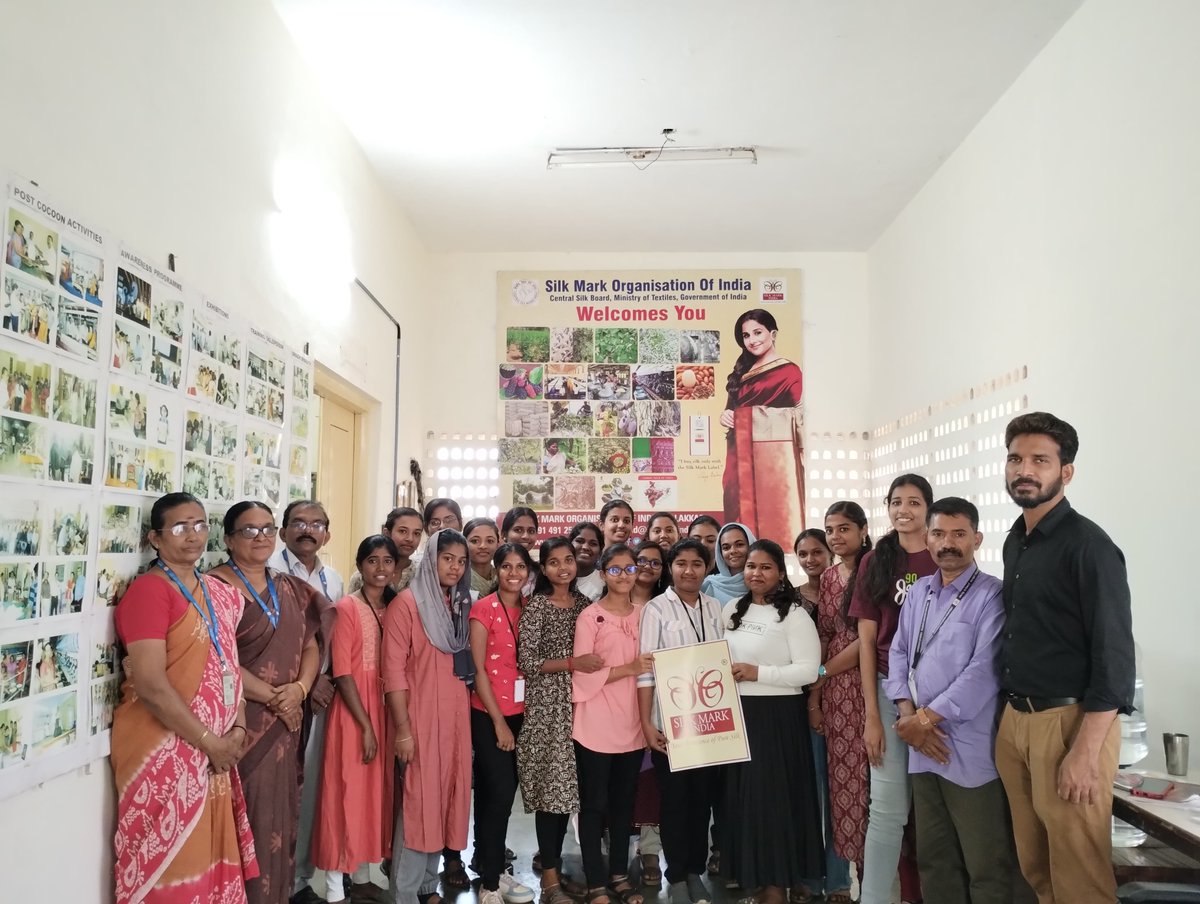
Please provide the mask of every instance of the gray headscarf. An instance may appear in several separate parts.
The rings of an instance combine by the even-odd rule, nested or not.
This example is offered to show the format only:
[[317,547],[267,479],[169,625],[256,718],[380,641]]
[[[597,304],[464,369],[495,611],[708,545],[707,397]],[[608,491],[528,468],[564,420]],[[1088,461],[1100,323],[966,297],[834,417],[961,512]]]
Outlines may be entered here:
[[473,683],[475,671],[468,644],[469,614],[472,603],[470,592],[471,568],[467,564],[457,584],[450,589],[450,608],[446,603],[446,594],[440,584],[437,570],[439,541],[461,543],[465,551],[467,547],[466,539],[457,531],[447,529],[435,532],[427,540],[423,557],[417,565],[408,588],[413,594],[422,625],[431,644],[442,652],[453,654],[455,675],[468,684]]

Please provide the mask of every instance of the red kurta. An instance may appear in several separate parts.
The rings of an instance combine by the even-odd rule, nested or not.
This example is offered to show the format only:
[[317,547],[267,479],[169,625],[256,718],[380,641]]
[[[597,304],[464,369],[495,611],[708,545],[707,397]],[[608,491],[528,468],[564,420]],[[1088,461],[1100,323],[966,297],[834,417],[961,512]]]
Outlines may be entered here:
[[453,654],[444,653],[430,643],[420,619],[412,589],[404,589],[389,606],[384,619],[383,675],[385,693],[408,690],[408,711],[415,744],[414,759],[404,768],[403,789],[404,847],[430,854],[444,849],[463,850],[466,846],[471,793],[471,742],[468,687],[453,671]]

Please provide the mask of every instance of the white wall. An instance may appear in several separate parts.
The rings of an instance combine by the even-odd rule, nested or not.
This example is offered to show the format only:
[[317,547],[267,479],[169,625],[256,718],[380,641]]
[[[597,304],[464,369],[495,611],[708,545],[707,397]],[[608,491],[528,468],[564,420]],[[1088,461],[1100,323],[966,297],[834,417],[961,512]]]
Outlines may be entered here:
[[803,270],[802,301],[806,419],[809,429],[843,431],[868,429],[867,414],[868,385],[865,349],[867,303],[864,254],[850,253],[578,253],[497,253],[493,254],[435,254],[429,258],[429,295],[433,316],[445,324],[437,334],[445,343],[444,350],[434,350],[434,372],[455,367],[455,379],[436,382],[426,394],[423,421],[432,432],[496,432],[497,410],[494,395],[481,390],[495,381],[496,272],[508,270],[545,270],[795,268]]
[[873,423],[879,423],[1022,362],[1030,366],[1030,404],[1068,419],[1082,435],[1077,477],[1068,494],[1077,508],[1103,526],[1126,552],[1134,600],[1135,634],[1141,648],[1154,765],[1162,766],[1161,731],[1183,731],[1200,737],[1200,673],[1193,666],[1200,622],[1187,563],[1200,495],[1186,468],[1195,458],[1200,397],[1194,364],[1200,327],[1195,261],[1200,230],[1200,62],[1193,41],[1200,28],[1200,5],[1184,0],[1090,0],[1065,26],[868,253]]
[[[304,154],[344,203],[353,239],[353,260],[361,280],[392,310],[406,330],[404,378],[412,386],[421,370],[416,346],[425,251],[350,137],[311,84],[284,29],[267,0],[218,0],[208,3],[131,0],[100,4],[76,0],[57,4],[25,4],[0,27],[0,84],[5,84],[0,167],[37,181],[48,194],[102,224],[163,267],[168,252],[177,253],[182,277],[209,296],[299,347],[311,339],[318,360],[387,405],[373,429],[378,437],[368,472],[382,506],[391,494],[395,330],[376,310],[360,305],[340,325],[321,322],[294,306],[268,252],[267,216],[273,209],[272,176],[278,158]],[[106,762],[0,804],[4,841],[0,851],[5,900],[36,900],[52,890],[57,898],[85,903],[111,900],[112,788]],[[404,459],[421,449],[420,409],[401,408],[401,453]]]

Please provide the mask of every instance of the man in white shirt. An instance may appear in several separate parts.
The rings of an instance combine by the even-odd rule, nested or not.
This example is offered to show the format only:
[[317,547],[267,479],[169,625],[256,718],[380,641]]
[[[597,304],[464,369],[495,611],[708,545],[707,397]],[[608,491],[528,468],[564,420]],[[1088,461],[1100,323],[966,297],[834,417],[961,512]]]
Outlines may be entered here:
[[[314,500],[298,500],[290,503],[283,512],[280,534],[285,546],[268,561],[269,567],[301,579],[335,603],[343,596],[343,580],[334,568],[321,562],[319,552],[330,540],[330,528],[328,515],[322,504]],[[335,691],[327,673],[330,665],[329,638],[324,638],[324,657],[310,695],[313,717],[304,759],[304,774],[295,857],[296,869],[291,900],[294,904],[318,904],[322,899],[309,887],[314,871],[310,855],[310,846],[325,738],[325,714]]]

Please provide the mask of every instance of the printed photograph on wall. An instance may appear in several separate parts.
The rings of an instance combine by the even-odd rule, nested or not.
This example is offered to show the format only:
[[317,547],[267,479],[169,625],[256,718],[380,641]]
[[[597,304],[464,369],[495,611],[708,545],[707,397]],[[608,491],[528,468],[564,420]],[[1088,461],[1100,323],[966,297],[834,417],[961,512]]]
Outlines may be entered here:
[[23,764],[27,753],[27,745],[23,724],[26,707],[22,705],[0,706],[0,770]]
[[71,690],[64,693],[51,695],[30,701],[30,741],[33,755],[39,757],[51,754],[62,748],[75,743],[77,739],[78,691]]

